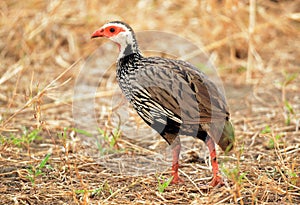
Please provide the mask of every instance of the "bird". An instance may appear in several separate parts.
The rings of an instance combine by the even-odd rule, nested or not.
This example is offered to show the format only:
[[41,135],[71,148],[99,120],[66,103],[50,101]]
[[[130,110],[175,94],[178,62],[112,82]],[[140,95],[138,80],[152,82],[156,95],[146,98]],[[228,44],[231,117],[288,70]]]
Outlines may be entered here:
[[230,120],[230,116],[229,109],[223,94],[214,82],[203,72],[195,66],[185,61],[176,59],[157,57],[144,57],[139,48],[135,33],[132,28],[127,23],[120,21],[112,21],[107,23],[92,33],[91,38],[105,37],[114,42],[119,47],[119,55],[116,62],[116,78],[122,92],[144,122],[159,133],[171,147],[172,153],[172,183],[182,183],[184,180],[179,177],[179,159],[181,147],[180,136],[190,136],[202,140],[207,146],[210,154],[210,158],[213,176],[208,185],[212,187],[225,184],[219,169],[216,151],[216,142],[222,149],[227,152],[233,149],[235,140],[234,127]]

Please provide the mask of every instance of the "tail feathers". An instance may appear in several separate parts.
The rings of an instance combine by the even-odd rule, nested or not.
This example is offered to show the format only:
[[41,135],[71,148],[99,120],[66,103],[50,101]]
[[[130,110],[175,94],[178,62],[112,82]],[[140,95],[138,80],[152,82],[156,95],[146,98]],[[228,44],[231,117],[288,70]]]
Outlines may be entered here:
[[222,135],[218,144],[225,152],[228,152],[232,150],[234,146],[235,138],[234,129],[232,123],[230,121],[226,121],[224,125],[224,126],[223,130]]
[[228,152],[232,150],[234,146],[235,139],[234,130],[233,126],[231,122],[226,120],[224,124],[224,122],[220,125],[215,124],[211,125],[210,131],[209,133],[212,138],[213,136],[214,141],[226,152]]

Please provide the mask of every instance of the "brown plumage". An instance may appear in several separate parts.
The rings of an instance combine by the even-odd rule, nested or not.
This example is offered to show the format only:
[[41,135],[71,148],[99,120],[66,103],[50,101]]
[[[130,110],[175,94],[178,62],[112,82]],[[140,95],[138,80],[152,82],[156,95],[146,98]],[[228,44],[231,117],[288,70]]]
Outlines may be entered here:
[[213,172],[213,179],[210,185],[215,186],[222,183],[222,179],[218,174],[218,167],[214,143],[215,142],[224,150],[229,151],[232,149],[234,140],[234,132],[233,127],[229,120],[229,113],[225,98],[214,83],[201,71],[189,63],[183,61],[157,57],[143,57],[139,50],[133,30],[126,23],[115,21],[106,24],[93,34],[91,38],[100,37],[106,37],[117,43],[120,49],[120,54],[117,63],[117,78],[119,85],[126,97],[143,120],[154,129],[172,146],[173,154],[173,182],[181,181],[178,175],[178,162],[181,145],[178,135],[186,135],[201,139],[206,143],[209,149],[212,162]]

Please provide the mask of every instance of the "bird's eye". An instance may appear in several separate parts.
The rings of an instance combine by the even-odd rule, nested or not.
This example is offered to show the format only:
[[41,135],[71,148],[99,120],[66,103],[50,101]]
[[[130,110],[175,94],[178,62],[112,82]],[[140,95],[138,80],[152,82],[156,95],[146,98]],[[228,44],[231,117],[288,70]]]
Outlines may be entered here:
[[114,34],[115,30],[114,28],[110,28],[109,30],[112,34],[113,32]]

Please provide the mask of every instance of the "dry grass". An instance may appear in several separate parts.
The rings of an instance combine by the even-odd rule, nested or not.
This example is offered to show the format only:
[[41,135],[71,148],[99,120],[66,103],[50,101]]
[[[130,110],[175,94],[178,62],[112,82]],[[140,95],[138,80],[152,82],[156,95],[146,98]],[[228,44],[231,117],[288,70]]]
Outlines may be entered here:
[[[279,1],[251,0],[250,2],[233,0],[185,1],[112,1],[69,1],[55,0],[50,2],[38,0],[25,1],[0,1],[0,134],[1,138],[0,153],[0,200],[2,204],[300,204],[300,198],[300,83],[300,52],[299,48],[300,24],[299,11],[300,5],[298,1]],[[199,185],[208,182],[210,173],[202,159],[201,145],[194,145],[197,149],[186,148],[183,154],[181,172],[186,183],[179,185],[169,185],[163,193],[157,191],[157,179],[162,173],[167,175],[170,169],[164,168],[147,174],[134,176],[115,172],[108,168],[120,158],[124,166],[132,159],[146,160],[150,165],[155,165],[154,157],[165,155],[159,151],[166,144],[162,141],[157,141],[155,137],[142,141],[130,139],[124,134],[110,147],[108,140],[102,143],[108,154],[103,158],[99,157],[100,151],[91,146],[91,138],[76,137],[72,128],[76,126],[72,117],[72,97],[77,75],[84,61],[103,41],[91,41],[89,37],[94,30],[107,21],[117,19],[127,21],[136,31],[150,29],[172,32],[184,37],[199,45],[203,44],[206,51],[213,54],[226,90],[237,135],[237,149],[229,156],[221,155],[219,160],[223,166],[222,170],[228,180],[225,186],[212,189],[199,189]],[[107,114],[111,113],[110,109],[100,104],[96,108],[100,123],[99,127],[109,134],[117,126],[111,124]],[[100,87],[96,99],[104,99],[114,93],[109,91],[103,93]],[[47,153],[52,153],[45,167],[40,165]],[[129,113],[135,126],[139,120],[134,114]],[[38,129],[41,139],[31,133]],[[108,79],[106,84],[114,83],[113,79]],[[189,58],[198,52],[184,57]]]

